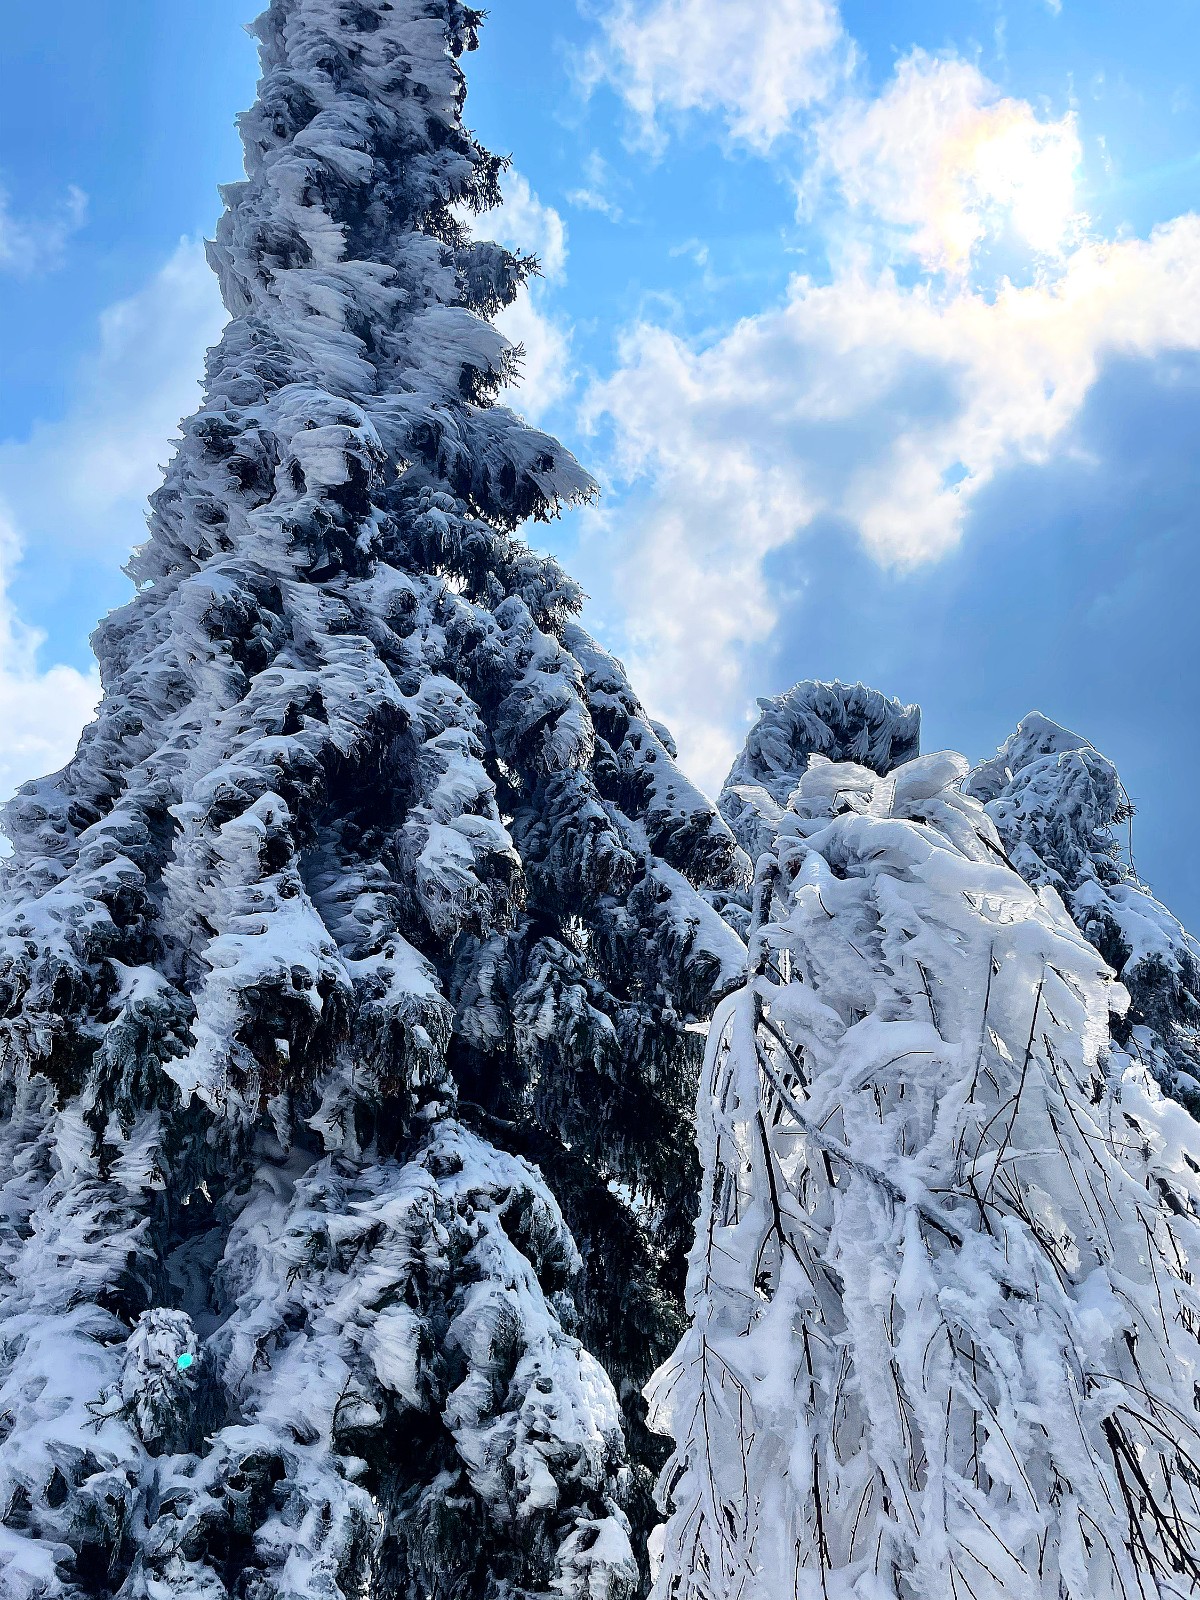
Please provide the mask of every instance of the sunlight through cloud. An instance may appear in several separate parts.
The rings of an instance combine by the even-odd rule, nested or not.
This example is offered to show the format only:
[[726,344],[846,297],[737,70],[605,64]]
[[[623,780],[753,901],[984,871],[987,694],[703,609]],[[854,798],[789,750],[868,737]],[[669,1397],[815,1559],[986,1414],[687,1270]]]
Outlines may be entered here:
[[1028,102],[1004,97],[972,63],[915,50],[900,63],[888,88],[876,101],[845,101],[818,128],[819,157],[813,174],[801,185],[810,200],[820,179],[832,180],[851,209],[853,226],[859,230],[873,215],[890,233],[892,245],[915,254],[926,271],[961,275],[969,270],[983,242],[1013,233],[1035,255],[1058,256],[1079,234],[1083,221],[1076,209],[1075,183],[1082,152],[1073,114],[1042,122]]

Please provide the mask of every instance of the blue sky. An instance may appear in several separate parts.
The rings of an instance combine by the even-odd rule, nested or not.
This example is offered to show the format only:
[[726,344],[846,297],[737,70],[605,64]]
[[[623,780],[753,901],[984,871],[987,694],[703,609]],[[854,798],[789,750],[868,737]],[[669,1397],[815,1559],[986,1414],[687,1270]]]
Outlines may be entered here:
[[[984,756],[1034,706],[1081,731],[1116,760],[1139,810],[1134,836],[1139,870],[1186,921],[1200,926],[1198,657],[1200,346],[1200,87],[1200,4],[1187,0],[1135,8],[1109,0],[845,0],[557,0],[495,0],[480,52],[469,60],[468,118],[490,146],[514,156],[505,209],[482,228],[541,251],[547,274],[506,325],[526,347],[526,380],[513,403],[566,439],[604,485],[600,506],[535,534],[560,552],[591,592],[590,623],[626,659],[644,699],[675,728],[686,763],[712,788],[763,695],[804,676],[859,678],[924,706],[926,743]],[[215,186],[241,170],[233,116],[254,95],[253,0],[59,0],[52,27],[29,5],[6,18],[0,156],[0,787],[64,760],[96,693],[86,637],[99,614],[128,593],[120,572],[178,417],[195,406],[201,357],[222,316],[199,246],[220,210]]]

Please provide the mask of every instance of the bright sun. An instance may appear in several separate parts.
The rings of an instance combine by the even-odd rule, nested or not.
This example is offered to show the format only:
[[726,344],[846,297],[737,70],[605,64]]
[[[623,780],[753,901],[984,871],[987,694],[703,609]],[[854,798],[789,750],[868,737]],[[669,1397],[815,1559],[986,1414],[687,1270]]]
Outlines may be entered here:
[[981,195],[1008,212],[1014,229],[1039,253],[1057,253],[1066,241],[1075,218],[1075,179],[1081,151],[1071,119],[1047,125],[1015,114],[977,148],[975,165],[976,181]]
[[1026,104],[1005,101],[986,110],[973,124],[947,143],[943,152],[938,223],[944,261],[953,268],[965,269],[977,246],[989,235],[997,236],[1011,229],[1038,255],[1060,255],[1077,227],[1076,176],[1082,153],[1072,116],[1053,123],[1040,123]]

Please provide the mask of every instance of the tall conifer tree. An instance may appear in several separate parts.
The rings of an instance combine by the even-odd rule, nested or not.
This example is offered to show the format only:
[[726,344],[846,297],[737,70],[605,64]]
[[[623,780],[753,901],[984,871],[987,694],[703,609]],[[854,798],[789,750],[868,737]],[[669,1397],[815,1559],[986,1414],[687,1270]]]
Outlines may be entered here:
[[628,1520],[650,1457],[637,1390],[677,1335],[683,1246],[696,1181],[690,1130],[695,1022],[735,974],[741,947],[699,892],[737,871],[733,836],[685,779],[613,661],[576,624],[579,589],[515,532],[593,487],[565,449],[493,402],[514,355],[487,319],[511,300],[535,263],[473,238],[459,218],[497,203],[500,166],[464,129],[460,53],[474,46],[480,15],[454,0],[274,0],[256,26],[264,71],[257,104],[241,121],[247,161],[210,251],[231,316],[130,570],[139,592],[95,634],[105,697],[70,766],[12,801],[0,930],[0,1589],[8,1600],[95,1596],[257,1600],[565,1596],[618,1600],[639,1586]]

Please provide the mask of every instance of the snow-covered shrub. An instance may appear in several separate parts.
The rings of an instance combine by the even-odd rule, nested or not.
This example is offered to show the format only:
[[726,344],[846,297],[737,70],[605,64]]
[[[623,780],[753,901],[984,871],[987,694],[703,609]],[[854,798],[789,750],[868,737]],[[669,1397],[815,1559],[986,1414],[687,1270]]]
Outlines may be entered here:
[[196,1391],[199,1346],[187,1312],[156,1307],[140,1315],[122,1352],[121,1385],[110,1399],[130,1413],[138,1436],[154,1454],[173,1444],[177,1447],[187,1445]]
[[652,1383],[653,1421],[676,1441],[661,1485],[671,1516],[658,1538],[660,1600],[868,1600],[1107,1600],[1192,1595],[1200,1582],[1200,1308],[1194,1276],[1200,1252],[1200,1134],[1137,1058],[1111,1045],[1110,1023],[1129,999],[1050,889],[1033,889],[1007,864],[990,818],[960,787],[967,763],[941,753],[908,761],[885,775],[812,757],[784,807],[758,795],[776,843],[759,859],[746,982],[714,1018],[698,1107],[705,1191],[688,1280],[691,1331]]

